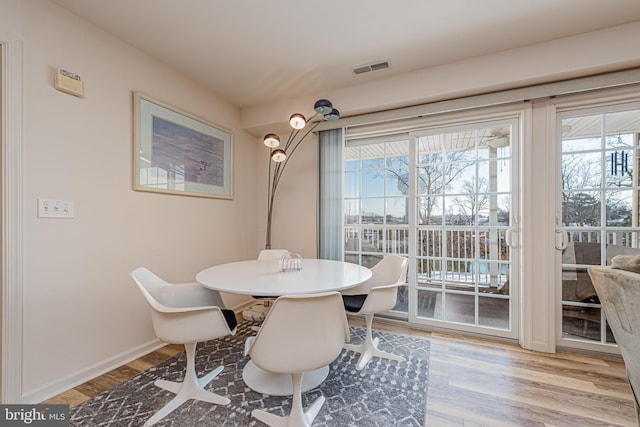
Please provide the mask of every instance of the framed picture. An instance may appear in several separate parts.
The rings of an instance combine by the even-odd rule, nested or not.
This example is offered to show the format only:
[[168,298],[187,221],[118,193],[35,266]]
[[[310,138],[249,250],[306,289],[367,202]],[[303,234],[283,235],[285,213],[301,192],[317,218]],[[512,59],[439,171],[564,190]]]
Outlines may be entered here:
[[134,94],[134,190],[157,192],[193,196],[231,199],[233,186],[232,179],[232,136],[231,132],[162,103],[139,93]]

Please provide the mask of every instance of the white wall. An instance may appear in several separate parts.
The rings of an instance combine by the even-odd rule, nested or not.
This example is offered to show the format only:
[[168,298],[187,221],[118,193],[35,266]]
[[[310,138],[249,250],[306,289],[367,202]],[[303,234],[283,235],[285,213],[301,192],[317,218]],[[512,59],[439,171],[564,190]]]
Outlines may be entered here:
[[[145,302],[127,274],[137,266],[147,266],[171,282],[193,281],[196,273],[207,266],[255,256],[263,241],[256,235],[256,138],[240,130],[239,110],[165,66],[49,2],[34,0],[2,0],[0,27],[23,41],[23,156],[24,292],[23,369],[22,391],[25,402],[36,402],[61,390],[152,343],[155,338]],[[132,191],[132,91],[139,91],[234,131],[234,200],[225,200],[146,193]],[[64,220],[36,218],[36,198],[74,200],[75,218]],[[85,83],[85,98],[76,98],[53,89],[54,68],[64,68],[80,75]],[[235,305],[243,299],[226,298],[227,305]]]

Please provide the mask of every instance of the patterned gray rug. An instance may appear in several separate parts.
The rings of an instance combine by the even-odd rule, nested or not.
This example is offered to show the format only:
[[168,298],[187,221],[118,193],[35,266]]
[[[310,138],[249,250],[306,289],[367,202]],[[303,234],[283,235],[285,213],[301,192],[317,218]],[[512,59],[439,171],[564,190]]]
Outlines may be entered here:
[[[374,337],[380,337],[380,349],[403,355],[408,360],[403,363],[373,358],[363,371],[355,371],[358,354],[344,350],[331,366],[329,375],[320,386],[303,394],[305,408],[320,395],[325,395],[326,401],[314,423],[314,427],[379,426],[410,426],[423,427],[425,418],[430,341],[393,334],[374,332]],[[222,406],[191,400],[160,421],[157,426],[187,427],[204,426],[264,426],[251,416],[252,409],[261,408],[282,416],[289,412],[292,397],[263,395],[248,388],[242,380],[242,369],[248,360],[243,354],[245,338],[255,333],[250,329],[253,323],[242,321],[235,336],[199,344],[196,353],[196,368],[199,376],[222,364],[224,371],[205,388],[231,399],[230,405]],[[184,375],[186,360],[184,352],[142,373],[112,390],[107,391],[70,410],[71,425],[79,427],[118,426],[140,426],[173,397],[171,393],[154,386],[153,382],[158,378],[180,381]],[[364,337],[364,329],[351,327],[351,342],[360,343]]]

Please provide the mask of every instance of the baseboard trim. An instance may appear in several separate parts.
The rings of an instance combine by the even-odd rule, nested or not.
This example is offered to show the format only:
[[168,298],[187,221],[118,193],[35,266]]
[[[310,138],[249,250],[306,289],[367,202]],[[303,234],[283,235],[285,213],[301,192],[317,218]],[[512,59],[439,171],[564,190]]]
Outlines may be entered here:
[[64,378],[49,383],[35,390],[22,395],[22,403],[27,404],[35,404],[39,403],[106,373],[167,345],[167,344],[157,339],[155,339],[133,349],[123,352],[112,357]]

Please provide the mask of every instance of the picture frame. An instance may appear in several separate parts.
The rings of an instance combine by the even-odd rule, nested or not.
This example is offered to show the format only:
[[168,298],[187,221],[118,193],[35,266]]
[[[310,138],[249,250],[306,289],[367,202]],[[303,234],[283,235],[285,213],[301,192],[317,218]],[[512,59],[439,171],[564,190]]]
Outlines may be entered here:
[[134,109],[133,186],[134,190],[190,196],[233,199],[233,135],[229,130],[196,117],[136,91],[134,97]]

